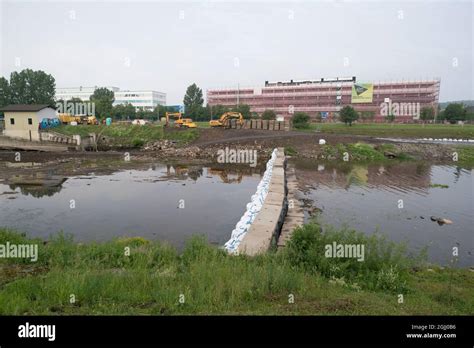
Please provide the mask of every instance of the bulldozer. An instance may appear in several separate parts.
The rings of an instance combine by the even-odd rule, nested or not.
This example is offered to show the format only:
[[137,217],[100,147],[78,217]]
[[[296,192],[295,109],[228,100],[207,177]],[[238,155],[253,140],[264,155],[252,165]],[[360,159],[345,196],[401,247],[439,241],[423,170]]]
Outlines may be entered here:
[[81,123],[85,125],[99,125],[99,123],[96,117],[94,116],[88,116],[82,115],[84,116],[80,116]]
[[211,120],[209,123],[211,127],[221,127],[230,128],[230,120],[233,119],[237,119],[238,125],[242,126],[244,122],[244,119],[241,113],[237,112],[226,112],[217,120]]
[[182,126],[188,128],[197,128],[197,124],[193,122],[194,121],[190,118],[184,118],[183,121]]
[[165,126],[168,127],[170,126],[170,118],[175,118],[174,125],[176,127],[193,128],[197,128],[197,124],[193,122],[194,121],[190,118],[184,118],[182,117],[182,113],[178,112],[166,112],[166,121]]

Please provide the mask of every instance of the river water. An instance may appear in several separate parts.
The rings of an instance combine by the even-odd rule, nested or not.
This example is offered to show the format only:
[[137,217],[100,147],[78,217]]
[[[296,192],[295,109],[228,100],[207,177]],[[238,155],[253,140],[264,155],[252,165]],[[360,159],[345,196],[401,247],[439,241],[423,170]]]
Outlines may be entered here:
[[[320,210],[319,215],[323,223],[339,227],[346,226],[370,234],[377,231],[386,235],[390,240],[407,243],[410,251],[419,252],[423,247],[428,246],[428,260],[445,266],[456,260],[452,256],[453,247],[459,247],[458,265],[464,267],[474,266],[474,170],[447,165],[432,165],[424,163],[403,163],[388,165],[341,164],[300,161],[295,163],[298,178],[310,211],[317,214],[316,209]],[[430,216],[452,219],[452,224],[440,225],[436,222],[431,221]],[[448,185],[442,188],[438,185]]]
[[210,243],[222,245],[230,238],[231,232],[239,220],[256,189],[262,173],[253,169],[232,170],[207,166],[166,165],[157,163],[150,165],[148,169],[119,171],[109,175],[94,175],[70,177],[59,187],[38,189],[32,186],[19,186],[0,184],[0,226],[14,228],[31,236],[47,239],[51,233],[62,231],[74,235],[75,241],[103,241],[122,236],[141,236],[145,238],[165,241],[179,247],[193,234],[206,235]]

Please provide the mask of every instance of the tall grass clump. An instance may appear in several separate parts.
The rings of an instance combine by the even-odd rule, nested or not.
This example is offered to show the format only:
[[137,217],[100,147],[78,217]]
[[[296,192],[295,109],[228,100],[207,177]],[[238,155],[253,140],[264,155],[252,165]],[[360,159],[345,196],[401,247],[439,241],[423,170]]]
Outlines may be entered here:
[[[387,241],[383,236],[376,234],[368,236],[360,232],[348,229],[339,229],[327,228],[324,232],[320,226],[314,222],[296,229],[284,252],[287,259],[293,266],[303,269],[308,272],[317,273],[333,281],[371,290],[382,289],[392,291],[400,291],[405,289],[408,272],[417,260],[408,257],[405,245]],[[326,245],[333,245],[333,243],[345,245],[357,245],[364,246],[364,260],[360,261],[355,257],[326,257]]]

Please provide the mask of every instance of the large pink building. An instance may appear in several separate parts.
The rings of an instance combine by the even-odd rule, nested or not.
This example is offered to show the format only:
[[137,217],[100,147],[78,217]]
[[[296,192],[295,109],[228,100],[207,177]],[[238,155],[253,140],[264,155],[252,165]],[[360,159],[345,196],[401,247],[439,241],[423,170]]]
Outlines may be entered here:
[[390,82],[360,83],[356,81],[356,77],[304,81],[270,82],[266,81],[265,86],[256,88],[213,89],[207,91],[207,100],[210,106],[218,105],[233,106],[240,104],[247,104],[251,107],[251,111],[260,114],[268,109],[274,110],[279,116],[290,117],[296,112],[306,112],[311,116],[330,120],[335,118],[339,110],[346,105],[350,105],[360,112],[362,118],[372,119],[376,121],[383,121],[388,114],[395,116],[395,120],[399,122],[412,122],[417,119],[421,110],[425,107],[432,107],[437,113],[440,84],[440,80]]

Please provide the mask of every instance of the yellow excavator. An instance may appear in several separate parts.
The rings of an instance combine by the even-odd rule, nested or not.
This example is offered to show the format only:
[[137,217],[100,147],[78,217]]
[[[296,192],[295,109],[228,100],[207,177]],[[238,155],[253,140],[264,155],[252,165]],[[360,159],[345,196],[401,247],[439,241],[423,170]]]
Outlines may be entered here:
[[209,174],[215,175],[219,176],[223,183],[229,184],[234,183],[241,183],[243,176],[242,172],[237,172],[239,173],[233,175],[238,177],[232,177],[233,174],[229,172],[225,169],[213,168],[209,168],[208,171]]
[[174,122],[174,126],[176,127],[197,128],[197,124],[193,122],[194,121],[190,118],[184,118],[182,117],[182,113],[178,112],[166,112],[166,122],[165,126],[168,127],[170,126],[170,118],[173,118],[177,120]]
[[230,126],[230,120],[233,119],[237,119],[238,125],[242,126],[244,122],[244,119],[241,113],[237,112],[226,112],[217,120],[211,120],[209,123],[211,127],[224,127],[229,128]]

